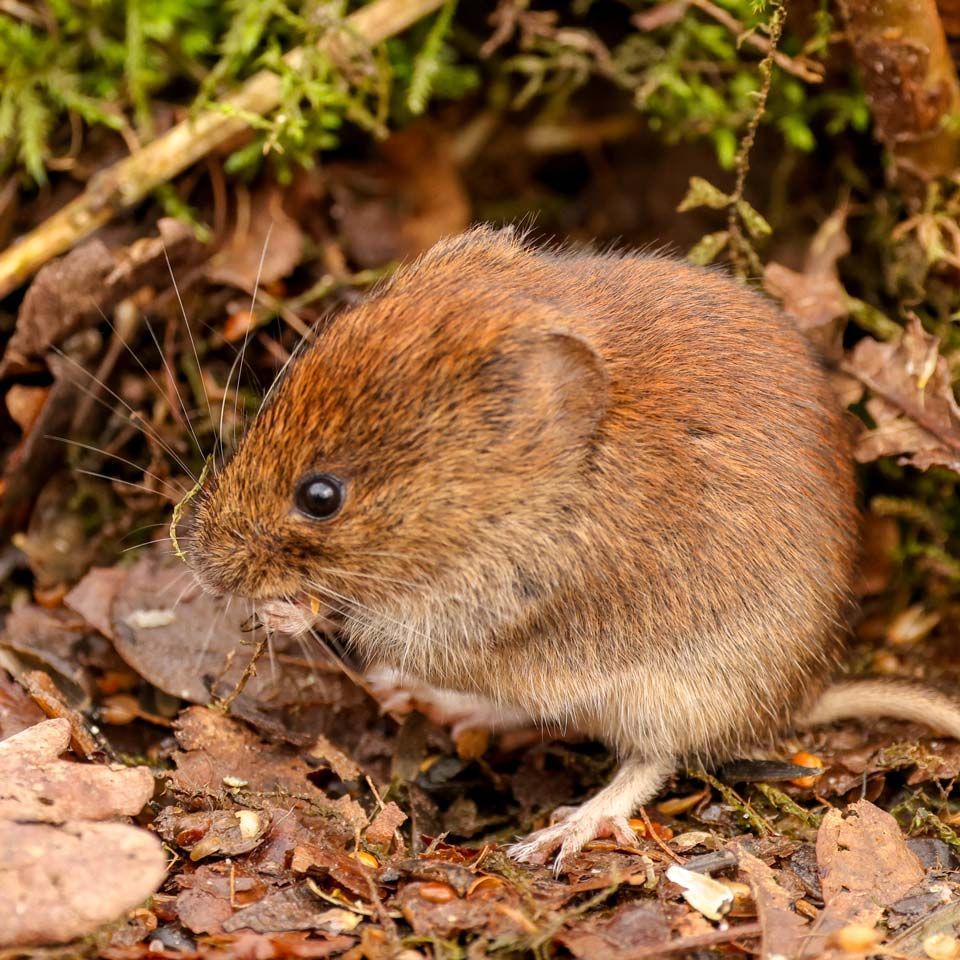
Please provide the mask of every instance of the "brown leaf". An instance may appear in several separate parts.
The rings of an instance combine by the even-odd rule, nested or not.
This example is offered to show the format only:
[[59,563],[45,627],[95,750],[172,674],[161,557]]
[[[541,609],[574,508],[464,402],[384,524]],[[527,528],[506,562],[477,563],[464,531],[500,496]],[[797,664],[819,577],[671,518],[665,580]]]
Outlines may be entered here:
[[[320,900],[302,886],[274,890],[257,903],[245,907],[223,923],[223,927],[226,932],[248,929],[263,933],[303,930],[328,930],[334,933],[343,933],[353,929],[358,925],[360,917],[341,908],[333,908],[327,903]],[[346,945],[352,945],[353,941],[349,940]]]
[[762,929],[762,957],[766,960],[774,960],[776,956],[789,957],[798,956],[807,936],[808,922],[792,910],[793,897],[778,883],[775,872],[761,860],[741,848],[738,854],[739,867],[751,889]]
[[380,145],[382,162],[374,167],[367,163],[360,166],[337,165],[330,168],[331,191],[336,202],[334,210],[346,245],[353,260],[362,266],[374,267],[396,260],[414,258],[445,236],[461,232],[470,222],[470,205],[451,147],[440,130],[428,121],[421,121],[391,136]]
[[138,813],[153,794],[154,778],[148,768],[76,763],[57,759],[69,746],[70,726],[67,720],[45,721],[0,742],[0,819],[54,823],[77,819],[100,820],[118,816],[132,816]]
[[948,363],[939,353],[939,339],[925,332],[917,317],[911,316],[899,340],[884,343],[867,337],[858,343],[843,367],[869,389],[872,395],[867,403],[867,410],[877,425],[861,434],[855,453],[858,462],[868,462],[887,455],[902,454],[899,462],[924,469],[937,464],[960,472],[960,409],[954,397]]
[[365,838],[367,842],[376,845],[389,845],[396,830],[408,819],[407,815],[391,800],[378,813],[365,832]]
[[[131,668],[166,693],[198,703],[209,703],[212,693],[225,697],[236,685],[251,656],[252,647],[239,645],[246,635],[241,629],[251,613],[244,605],[215,598],[194,584],[184,590],[184,564],[165,549],[143,553],[120,586],[111,608],[112,639],[117,652]],[[322,732],[343,728],[337,713],[356,708],[366,716],[376,708],[362,690],[337,670],[332,672],[318,647],[315,661],[306,661],[296,638],[276,635],[272,642],[274,659],[263,659],[241,695],[232,703],[231,711],[273,735],[295,743],[313,743]]]
[[362,773],[361,768],[348,756],[326,737],[321,734],[307,753],[314,760],[324,761],[338,778],[343,781],[350,781],[358,779]]
[[113,639],[113,627],[111,613],[113,602],[129,574],[128,568],[118,566],[110,568],[94,567],[65,595],[64,604],[84,618],[85,621],[107,638]]
[[670,939],[670,929],[662,905],[656,902],[634,902],[621,905],[612,915],[602,917],[592,916],[561,932],[555,939],[580,960],[616,960],[636,948],[666,946]]
[[308,779],[312,769],[291,747],[265,742],[244,726],[212,709],[192,707],[182,713],[175,723],[176,737],[182,749],[172,756],[177,768],[168,775],[175,789],[188,796],[221,797],[229,787],[254,794],[285,795],[305,799],[342,818],[347,833],[366,825],[367,819],[362,809],[351,797],[345,796],[333,801]]
[[257,191],[251,198],[248,223],[242,231],[235,232],[229,244],[212,259],[206,270],[207,277],[213,281],[231,285],[252,294],[257,282],[263,287],[288,275],[302,260],[304,239],[299,224],[283,209],[283,192],[274,186]]
[[28,696],[21,685],[15,682],[7,671],[0,669],[0,742],[43,721],[44,715],[33,699]]
[[845,204],[833,212],[817,230],[806,253],[801,271],[796,271],[777,263],[769,263],[764,270],[764,287],[769,293],[782,301],[784,309],[796,319],[797,325],[815,340],[828,355],[836,357],[841,353],[840,335],[844,321],[848,314],[847,295],[839,279],[837,262],[849,252],[850,246],[846,228],[847,208]]
[[42,824],[24,824],[0,821],[0,901],[3,905],[3,921],[0,925],[0,947],[21,947],[67,942],[90,934],[139,905],[157,889],[165,876],[166,858],[158,838],[144,830],[123,824],[68,823],[58,827]]
[[297,874],[311,874],[319,876],[329,876],[339,885],[364,900],[370,899],[374,875],[361,861],[348,855],[344,849],[329,842],[324,838],[318,838],[317,842],[301,844],[294,849],[291,861],[291,870]]
[[126,248],[110,251],[101,240],[91,240],[41,269],[28,290],[19,314],[15,331],[8,344],[0,368],[0,376],[31,368],[38,357],[76,331],[100,320],[102,313],[109,315],[114,305],[145,284],[169,283],[165,249],[174,270],[194,260],[200,250],[191,228],[180,220],[165,218],[158,221],[158,236],[140,239]]
[[495,897],[456,898],[443,902],[436,902],[423,894],[431,884],[417,881],[406,884],[396,897],[396,903],[416,935],[446,938],[455,938],[462,932],[472,932],[490,940],[501,938],[514,940],[537,931],[529,916],[529,905],[523,904],[514,890],[506,885],[498,889]]
[[[924,870],[917,857],[908,847],[894,817],[865,800],[849,806],[845,812],[835,808],[828,811],[819,829],[817,839],[817,857],[825,907],[816,931],[824,936],[851,924],[873,927],[882,919],[885,908],[904,896],[924,878]],[[818,937],[817,944],[809,947],[807,955],[822,956],[822,941]]]
[[211,856],[237,856],[249,852],[259,846],[271,824],[271,814],[252,810],[222,810],[187,813],[177,808],[166,808],[155,821],[154,828],[169,842],[188,852],[191,860],[195,861]]

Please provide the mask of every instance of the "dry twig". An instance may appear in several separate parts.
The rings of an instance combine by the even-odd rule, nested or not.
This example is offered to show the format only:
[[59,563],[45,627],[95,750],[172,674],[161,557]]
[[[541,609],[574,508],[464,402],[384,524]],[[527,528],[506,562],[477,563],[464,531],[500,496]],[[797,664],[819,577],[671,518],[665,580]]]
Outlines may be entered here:
[[[67,250],[107,222],[122,209],[126,209],[249,126],[245,117],[267,114],[280,103],[282,79],[267,69],[252,76],[237,93],[193,118],[185,120],[141,150],[92,177],[84,192],[0,255],[0,298],[15,289],[46,262]],[[344,19],[345,34],[371,46],[403,30],[441,5],[442,0],[377,0]],[[285,54],[285,63],[294,71],[302,64],[304,49],[296,48]]]

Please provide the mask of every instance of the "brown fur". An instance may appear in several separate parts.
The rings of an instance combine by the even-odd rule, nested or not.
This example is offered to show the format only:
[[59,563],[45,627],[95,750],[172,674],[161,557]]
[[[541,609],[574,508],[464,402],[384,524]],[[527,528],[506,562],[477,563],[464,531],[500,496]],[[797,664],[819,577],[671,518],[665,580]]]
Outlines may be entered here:
[[[292,366],[226,468],[207,485],[198,508],[191,553],[197,574],[209,587],[262,600],[319,598],[345,615],[349,643],[368,663],[394,666],[430,684],[473,693],[538,719],[571,724],[652,762],[729,756],[781,728],[821,690],[837,657],[855,552],[854,479],[841,416],[822,371],[798,331],[771,303],[724,276],[663,257],[535,250],[514,235],[478,229],[435,247],[363,304],[336,319]],[[323,524],[302,517],[291,506],[297,480],[317,469],[337,473],[349,481],[344,509]]]

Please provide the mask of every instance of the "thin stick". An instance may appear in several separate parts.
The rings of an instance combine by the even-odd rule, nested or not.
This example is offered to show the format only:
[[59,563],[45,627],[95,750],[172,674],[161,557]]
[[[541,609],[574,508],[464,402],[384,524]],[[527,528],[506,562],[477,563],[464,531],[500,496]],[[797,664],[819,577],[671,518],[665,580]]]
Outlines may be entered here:
[[[120,211],[137,203],[153,190],[249,127],[245,117],[266,115],[282,101],[282,79],[276,74],[265,69],[252,76],[239,90],[214,107],[180,123],[142,149],[91,178],[85,191],[0,255],[0,297],[8,295],[50,259],[66,251],[107,222]],[[345,31],[366,45],[374,45],[400,32],[442,5],[443,0],[376,0],[345,18]],[[294,48],[283,57],[288,67],[296,71],[303,63],[304,48]],[[335,38],[326,38],[322,46],[328,49]]]
[[256,672],[256,664],[265,651],[269,642],[269,633],[265,630],[262,637],[257,641],[257,645],[250,659],[236,685],[233,689],[225,698],[214,701],[212,705],[216,708],[226,713],[232,703],[242,692],[249,681]]

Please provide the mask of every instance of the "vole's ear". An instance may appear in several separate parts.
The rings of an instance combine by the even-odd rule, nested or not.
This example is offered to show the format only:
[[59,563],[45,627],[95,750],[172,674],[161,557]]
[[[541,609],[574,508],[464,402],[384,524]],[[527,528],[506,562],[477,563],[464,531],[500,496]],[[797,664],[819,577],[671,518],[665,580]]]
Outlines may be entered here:
[[573,439],[588,440],[593,437],[609,403],[609,377],[604,360],[587,340],[562,328],[545,331],[525,346],[523,362],[523,388],[519,403],[526,406],[525,413],[532,415],[539,428],[565,442]]

